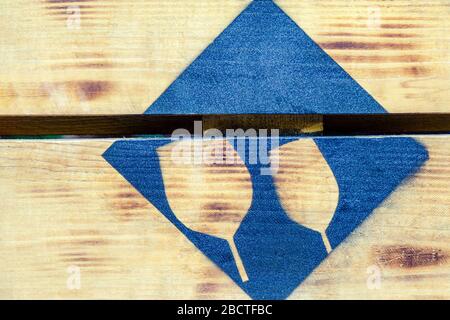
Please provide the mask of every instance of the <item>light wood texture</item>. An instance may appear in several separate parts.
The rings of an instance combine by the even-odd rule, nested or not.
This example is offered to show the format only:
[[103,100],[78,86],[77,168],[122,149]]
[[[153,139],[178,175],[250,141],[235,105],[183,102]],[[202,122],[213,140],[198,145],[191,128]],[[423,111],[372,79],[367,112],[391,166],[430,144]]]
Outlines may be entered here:
[[[314,141],[310,139],[302,139],[292,143],[288,148],[280,148],[272,152],[271,158],[273,163],[278,163],[281,169],[276,171],[274,175],[274,179],[278,195],[282,205],[288,216],[294,221],[310,229],[320,232],[328,253],[332,251],[332,247],[326,235],[326,230],[332,219],[336,210],[339,199],[339,187],[337,182],[331,169]],[[296,157],[299,161],[294,161]],[[295,163],[294,168],[291,167]]]
[[[103,1],[46,1],[21,0],[17,1],[3,1],[0,5],[0,56],[3,64],[0,73],[0,114],[141,114],[214,39],[246,6],[247,1],[191,0],[147,0],[131,1],[125,0]],[[80,18],[79,27],[76,22],[77,14]]]
[[[2,63],[0,74],[0,114],[64,114],[141,114],[251,1],[245,0],[188,0],[90,1],[18,0],[0,2],[0,56]],[[450,68],[449,2],[445,0],[351,1],[345,0],[278,0],[278,4],[323,48],[390,112],[412,113],[448,112]]]
[[[0,257],[0,298],[157,298],[192,299],[203,298],[248,298],[245,293],[205,257],[122,177],[101,156],[113,140],[10,141],[4,140],[0,142]],[[428,149],[430,158],[418,173],[409,179],[394,193],[343,243],[322,263],[290,297],[294,299],[313,298],[403,299],[410,298],[450,298],[450,136],[428,136],[418,138]],[[203,217],[209,217],[208,210],[219,210],[222,200],[241,188],[241,200],[235,206],[244,206],[251,194],[248,178],[237,166],[234,170],[215,170],[214,175],[221,174],[234,188],[228,188],[214,204],[214,198],[203,202]],[[300,145],[294,143],[283,146],[284,160],[280,162],[279,174],[283,176],[283,167],[302,157],[314,156]],[[66,285],[69,267],[78,266],[81,272],[81,286],[79,290],[69,290]],[[381,288],[370,290],[367,285],[368,277],[367,268],[379,267],[381,275]],[[184,201],[210,195],[199,183],[195,191],[188,183],[184,183]],[[193,169],[179,169],[166,173],[165,179],[183,182],[182,178]],[[287,181],[296,167],[291,167],[285,171]],[[210,168],[202,168],[203,176],[208,180]],[[225,183],[221,177],[211,180],[217,185]],[[233,215],[224,214],[223,219],[235,219]]]
[[391,113],[406,113],[449,112],[450,84],[450,22],[448,18],[450,11],[450,3],[446,0],[399,0],[393,1],[373,0],[328,0],[322,1],[298,0],[278,0],[278,4],[298,24],[384,107]]
[[[244,163],[230,143],[224,140],[213,140],[209,141],[195,140],[188,140],[169,144],[159,149],[160,164],[166,193],[170,206],[179,220],[190,229],[227,240],[231,248],[242,281],[248,281],[248,277],[234,241],[233,237],[247,213],[252,203],[252,186],[250,174],[246,169]],[[196,149],[201,151],[201,161],[197,164],[194,158]],[[222,171],[218,175],[216,171]]]

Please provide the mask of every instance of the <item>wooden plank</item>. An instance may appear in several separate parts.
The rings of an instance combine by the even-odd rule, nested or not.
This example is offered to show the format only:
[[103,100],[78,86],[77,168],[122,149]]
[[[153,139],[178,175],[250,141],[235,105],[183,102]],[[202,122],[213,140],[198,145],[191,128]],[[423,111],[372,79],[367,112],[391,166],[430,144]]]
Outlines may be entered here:
[[448,108],[450,68],[449,33],[450,23],[443,13],[448,13],[450,9],[448,1],[417,1],[401,0],[394,3],[384,1],[358,0],[349,1],[343,0],[311,1],[279,0],[279,5],[292,18],[390,113],[404,113],[449,112]]
[[2,70],[0,74],[1,114],[141,114],[179,74],[246,6],[247,1],[194,1],[176,0],[168,2],[164,0],[122,1],[75,1],[68,3],[60,3],[53,1],[38,1],[21,0],[1,4],[0,17]]
[[[0,145],[0,189],[2,196],[0,215],[0,298],[151,298],[159,299],[214,298],[249,298],[232,280],[197,249],[101,156],[115,140],[1,140]],[[289,296],[293,299],[314,298],[400,299],[421,298],[449,299],[450,286],[450,173],[448,169],[450,158],[450,136],[416,136],[417,140],[428,150],[429,158],[416,174],[411,176],[377,208],[373,214],[348,238]],[[185,208],[194,205],[205,215],[197,223],[201,223],[211,210],[219,210],[225,220],[216,220],[214,226],[220,228],[228,226],[227,214],[246,209],[252,192],[250,179],[240,163],[221,171],[209,166],[192,167],[180,166],[164,171],[168,187],[174,194],[181,192],[170,206]],[[281,160],[276,180],[286,208],[307,201],[317,188],[312,187],[309,193],[295,193],[299,180],[314,186],[326,185],[327,175],[316,160],[318,150],[307,147],[312,139],[303,139],[301,143],[295,142],[282,146],[278,154]],[[73,291],[66,285],[75,266],[81,269],[81,287]],[[380,272],[381,287],[377,289],[367,286],[374,269]],[[233,199],[237,189],[240,195],[231,208],[222,207],[223,199]],[[309,173],[296,164],[300,159],[311,161]],[[169,149],[161,149],[160,158],[167,159]],[[403,151],[393,148],[400,154],[391,154],[392,159],[397,159]],[[218,190],[222,190],[222,197],[212,197]],[[315,201],[320,206],[327,206],[327,202]],[[202,179],[193,180],[200,175]]]
[[[20,0],[2,3],[0,13],[0,56],[2,60],[0,75],[0,114],[20,115],[79,114],[141,114],[251,1],[184,0],[98,1],[73,1],[69,2]],[[280,0],[276,3],[381,104],[390,112],[407,113],[448,112],[450,68],[449,59],[449,39],[448,2],[440,0],[403,0],[392,3],[380,0],[337,1]]]

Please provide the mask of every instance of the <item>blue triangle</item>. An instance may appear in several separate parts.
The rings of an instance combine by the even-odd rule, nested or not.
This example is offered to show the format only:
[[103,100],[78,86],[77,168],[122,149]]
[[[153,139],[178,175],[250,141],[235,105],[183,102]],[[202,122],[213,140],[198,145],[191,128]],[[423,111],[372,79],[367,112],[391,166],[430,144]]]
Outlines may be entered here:
[[261,0],[252,2],[186,70],[173,83],[151,106],[145,113],[152,114],[242,114],[277,113],[288,114],[385,113],[384,109],[346,72],[326,53],[291,19],[271,0]]

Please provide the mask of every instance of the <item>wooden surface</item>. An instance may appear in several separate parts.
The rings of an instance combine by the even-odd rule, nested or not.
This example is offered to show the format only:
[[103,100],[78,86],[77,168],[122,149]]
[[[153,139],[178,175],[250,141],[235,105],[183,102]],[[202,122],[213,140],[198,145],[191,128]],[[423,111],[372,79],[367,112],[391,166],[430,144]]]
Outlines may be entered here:
[[[113,140],[1,140],[0,145],[0,192],[2,196],[0,215],[0,298],[180,298],[249,298],[246,294],[204,256],[115,170],[101,157]],[[450,299],[450,140],[448,136],[420,136],[416,138],[428,149],[430,158],[417,174],[411,177],[396,191],[300,285],[289,298],[391,299],[430,298]],[[202,211],[220,207],[210,203],[220,199],[207,197],[226,181],[242,192],[235,209],[247,206],[251,190],[248,175],[237,167],[213,173],[224,176],[208,180],[211,168],[203,168],[204,183],[208,183],[207,189],[186,179],[187,169],[174,170],[166,173],[165,180],[178,182],[172,185],[172,193],[181,188],[188,191],[172,205],[183,205],[199,194],[196,190],[203,192]],[[276,181],[295,184],[296,166],[288,166],[300,157],[314,158],[314,152],[309,153],[302,143],[293,143],[281,147],[282,160]],[[79,290],[69,290],[66,283],[69,276],[68,268],[78,266],[81,272],[81,286]],[[372,268],[379,268],[381,279],[381,289],[370,289],[367,284]],[[289,201],[301,201],[296,194],[286,195],[284,205],[289,208]],[[313,183],[320,184],[325,180],[319,169]]]
[[[0,56],[2,63],[0,71],[0,114],[42,115],[55,114],[141,114],[248,4],[248,0],[223,1],[219,0],[62,1],[46,0],[19,0],[0,2]],[[448,112],[450,68],[449,31],[450,2],[443,0],[351,1],[345,0],[315,1],[311,0],[280,0],[276,3],[390,112],[409,113]]]
[[[0,291],[0,299],[51,298],[203,299],[249,298],[234,282],[199,251],[101,156],[115,140],[26,140],[0,140]],[[148,119],[125,119],[123,115],[140,115],[251,1],[247,0],[184,0],[94,1],[17,0],[0,2],[0,115],[87,115],[122,115],[117,118],[86,118],[84,123],[78,118],[55,119],[44,117],[40,123],[33,119],[0,118],[0,134],[74,134],[121,135],[170,133],[170,129],[182,127],[186,119],[173,119],[171,128],[166,120],[157,124]],[[280,128],[283,134],[314,133],[349,134],[372,133],[382,127],[382,133],[432,132],[448,132],[448,117],[436,119],[434,114],[450,112],[450,2],[446,0],[324,0],[277,0],[277,4],[380,103],[391,113],[429,114],[414,125],[405,118],[397,122],[329,118],[320,116],[300,119],[244,116],[202,118],[205,128]],[[332,298],[380,299],[450,298],[450,136],[416,136],[427,148],[430,157],[420,171],[408,179],[348,238],[289,296],[293,299]],[[170,205],[190,217],[191,211],[198,214],[190,223],[200,228],[213,210],[220,211],[220,220],[209,221],[208,232],[221,235],[222,230],[234,231],[236,212],[244,215],[251,201],[252,189],[250,178],[240,163],[221,171],[210,167],[174,167],[161,161]],[[316,218],[314,212],[333,212],[338,190],[317,149],[311,148],[312,139],[283,146],[277,154],[281,160],[275,182],[283,206],[295,221],[298,207],[312,214],[301,221],[322,232],[330,217]],[[298,187],[298,183],[328,187],[329,199]],[[80,271],[80,289],[69,288],[68,281],[74,268]],[[300,156],[309,160],[307,173],[294,165]],[[368,284],[374,271],[380,274],[380,288],[374,288]],[[241,278],[245,278],[245,266],[238,266]],[[233,200],[233,206],[223,206],[223,199]],[[168,150],[161,149],[161,159],[167,158]]]

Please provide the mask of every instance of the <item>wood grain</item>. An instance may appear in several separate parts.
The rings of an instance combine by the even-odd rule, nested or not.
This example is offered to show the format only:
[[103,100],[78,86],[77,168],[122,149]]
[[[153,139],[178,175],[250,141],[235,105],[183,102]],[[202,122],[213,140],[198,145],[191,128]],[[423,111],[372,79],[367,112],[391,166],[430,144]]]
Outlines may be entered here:
[[298,24],[384,107],[390,112],[401,113],[448,112],[450,68],[450,37],[448,32],[450,23],[447,17],[450,12],[450,3],[445,0],[418,1],[408,0],[385,1],[381,0],[337,0],[314,1],[278,0],[278,4]]
[[[187,0],[91,1],[20,0],[4,2],[0,5],[0,55],[3,64],[0,79],[1,114],[141,114],[176,78],[181,72],[246,6],[246,1]],[[80,19],[79,27],[75,20],[78,13]]]
[[[0,114],[42,115],[57,114],[141,114],[251,1],[245,0],[147,0],[131,1],[121,0],[109,1],[101,0],[81,1],[19,0],[0,3],[0,56],[2,63],[0,74]],[[277,0],[278,4],[323,48],[390,112],[409,113],[448,112],[450,68],[448,0],[349,1],[345,0]]]
[[[1,140],[0,145],[0,191],[2,195],[0,215],[0,298],[70,298],[187,299],[249,298],[227,276],[210,262],[121,176],[102,157],[103,153],[114,140],[48,140],[44,141],[18,140]],[[294,299],[315,298],[401,299],[420,298],[450,299],[450,170],[450,136],[424,136],[416,138],[428,149],[430,158],[418,173],[411,177],[394,193],[343,243],[306,279],[290,297]],[[226,181],[242,191],[242,205],[251,194],[248,178],[241,170],[213,170],[224,177],[207,180],[213,191]],[[300,156],[310,156],[300,143],[284,145],[279,179],[292,180],[296,166],[289,166]],[[176,192],[181,180],[190,191],[177,201],[188,201],[200,192],[206,197],[210,194],[200,185],[193,191],[185,177],[192,169],[177,168],[164,178],[173,182],[171,191]],[[81,289],[69,290],[66,285],[69,266],[78,266],[81,271]],[[367,285],[369,267],[377,266],[381,273],[381,289],[370,290]],[[224,210],[221,219],[233,219],[226,208],[209,197],[202,207],[205,218],[210,210]],[[200,168],[206,180],[212,173],[210,168]]]

